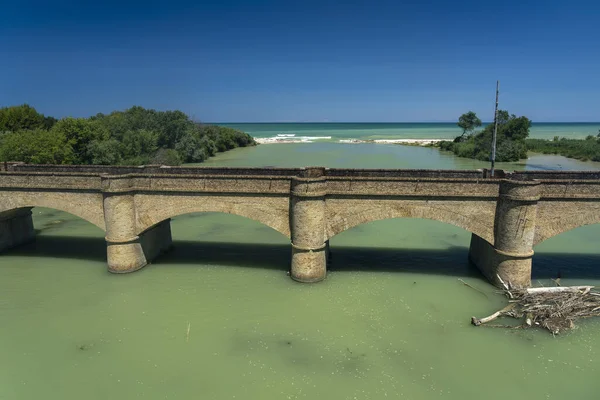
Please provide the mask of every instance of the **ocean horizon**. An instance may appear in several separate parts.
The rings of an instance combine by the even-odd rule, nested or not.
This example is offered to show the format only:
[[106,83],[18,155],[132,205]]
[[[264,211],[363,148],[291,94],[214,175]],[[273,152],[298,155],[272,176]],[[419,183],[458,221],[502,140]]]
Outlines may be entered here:
[[[295,123],[291,122],[281,123],[277,122],[265,123],[252,122],[254,123],[218,123],[219,125],[226,126],[244,131],[256,138],[275,140],[279,142],[294,141],[310,142],[319,141],[347,142],[352,141],[419,139],[451,139],[461,134],[461,129],[453,122],[401,122],[397,123],[383,122],[374,123],[340,122],[309,122]],[[532,124],[530,131],[530,138],[547,139],[552,139],[556,136],[577,139],[582,139],[589,135],[597,135],[600,130],[600,122],[540,122]],[[491,122],[485,122],[482,127],[487,126]]]

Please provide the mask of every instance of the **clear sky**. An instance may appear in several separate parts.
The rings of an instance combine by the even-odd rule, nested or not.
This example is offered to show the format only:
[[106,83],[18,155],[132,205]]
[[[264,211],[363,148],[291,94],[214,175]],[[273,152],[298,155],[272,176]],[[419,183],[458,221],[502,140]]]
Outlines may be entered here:
[[180,109],[200,120],[215,122],[294,121],[455,121],[462,112],[472,109],[484,120],[492,120],[495,82],[499,78],[501,86],[500,107],[536,121],[600,121],[600,1],[455,0],[333,1],[323,0],[286,1],[240,0],[199,1],[77,1],[1,0],[0,11],[0,106],[29,103],[45,114],[56,116],[86,116],[136,105],[159,109]]

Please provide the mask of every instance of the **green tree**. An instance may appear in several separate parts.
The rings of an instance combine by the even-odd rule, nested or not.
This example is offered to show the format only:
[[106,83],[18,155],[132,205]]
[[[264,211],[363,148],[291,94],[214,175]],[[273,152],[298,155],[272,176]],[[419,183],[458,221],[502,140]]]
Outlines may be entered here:
[[90,163],[94,165],[119,165],[122,161],[122,147],[120,142],[114,139],[109,139],[107,140],[92,140],[88,145],[87,152]]
[[168,111],[159,113],[157,119],[160,126],[160,133],[158,143],[161,147],[168,148],[174,148],[176,143],[183,137],[190,128],[194,125],[187,115],[182,112],[177,110],[178,111]]
[[91,161],[87,151],[89,143],[95,140],[104,140],[108,138],[108,131],[100,124],[91,120],[82,118],[73,118],[69,117],[59,120],[53,127],[51,132],[58,135],[63,135],[72,147],[74,155],[74,163],[79,164],[89,164]]
[[463,131],[461,136],[457,137],[455,140],[456,142],[460,142],[464,141],[466,136],[470,136],[476,128],[482,126],[482,121],[477,117],[476,113],[472,111],[468,111],[468,112],[461,115],[457,124]]
[[157,132],[144,129],[140,129],[136,130],[130,130],[125,133],[122,140],[122,145],[123,157],[126,159],[133,159],[138,157],[147,156],[149,157],[154,155],[158,148],[157,144],[158,138],[158,134]]
[[74,155],[71,146],[63,135],[37,128],[39,129],[12,132],[2,135],[0,142],[0,161],[19,161],[36,164],[69,164],[73,162]]
[[[219,151],[224,151],[241,146],[255,145],[254,139],[246,133],[225,127],[200,125],[194,122],[182,111],[160,111],[134,106],[124,111],[116,111],[109,114],[99,113],[89,118],[65,118],[58,121],[51,117],[45,117],[26,105],[0,110],[0,117],[4,124],[0,130],[0,143],[4,141],[2,132],[18,128],[20,132],[26,129],[48,129],[55,135],[64,139],[66,146],[71,152],[67,162],[82,164],[123,164],[136,165],[154,162],[177,164],[181,162],[202,162]],[[8,141],[14,140],[12,135]]]
[[156,164],[172,166],[176,166],[181,164],[181,159],[177,151],[173,149],[166,149],[162,148],[164,149],[159,149],[151,161],[152,164]]
[[[526,116],[519,117],[504,110],[499,110],[497,121],[498,125],[497,138],[496,161],[501,162],[517,161],[527,156],[527,147],[525,140],[528,136],[531,122]],[[462,140],[464,133],[452,142],[447,141],[440,143],[440,149],[451,151],[461,157],[471,158],[485,161],[489,160],[493,134],[494,124],[490,124],[477,134],[473,134]]]
[[0,108],[0,132],[11,132],[23,130],[28,130],[40,128],[45,128],[47,124],[52,122],[53,118],[51,118],[47,121],[43,114],[38,113],[36,109],[24,103],[23,105]]

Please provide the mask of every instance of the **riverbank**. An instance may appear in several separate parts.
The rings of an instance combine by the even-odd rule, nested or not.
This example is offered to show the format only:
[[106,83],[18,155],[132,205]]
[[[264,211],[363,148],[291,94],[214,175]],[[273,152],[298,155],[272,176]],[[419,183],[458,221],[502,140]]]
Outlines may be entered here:
[[528,139],[525,141],[529,151],[545,154],[555,154],[584,161],[593,161],[600,162],[600,133],[598,137],[590,136],[585,139],[570,139],[557,137],[553,140],[533,139]]
[[[596,163],[600,162],[600,137],[593,137],[591,136],[586,139],[576,139],[556,138],[552,140],[540,139],[526,139],[525,143],[527,155],[537,154],[544,155],[555,155],[585,162],[591,162]],[[449,141],[443,140],[428,143],[427,146],[434,147],[442,151],[454,154],[454,152],[443,146],[442,142],[447,142],[444,144],[451,144]],[[457,156],[461,157],[460,152]],[[471,157],[462,157],[466,159]],[[524,161],[526,158],[522,158]]]
[[135,106],[123,111],[115,111],[107,115],[99,113],[89,118],[75,118],[67,117],[59,120],[39,114],[35,109],[27,105],[0,108],[0,161],[15,161],[36,164],[117,165],[145,165],[149,164],[178,165],[191,162],[202,162],[218,153],[241,147],[252,146],[256,144],[250,135],[242,131],[227,127],[197,123],[181,111],[158,111]]

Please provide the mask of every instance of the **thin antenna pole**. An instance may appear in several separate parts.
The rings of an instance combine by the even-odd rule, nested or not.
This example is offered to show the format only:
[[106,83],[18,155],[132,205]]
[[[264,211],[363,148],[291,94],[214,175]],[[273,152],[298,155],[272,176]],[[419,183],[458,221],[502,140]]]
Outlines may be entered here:
[[498,121],[497,122],[498,110],[499,85],[499,81],[497,79],[496,94],[495,110],[494,117],[494,128],[492,140],[491,159],[491,172],[490,170],[491,177],[494,177],[494,170],[496,154],[497,127]]

